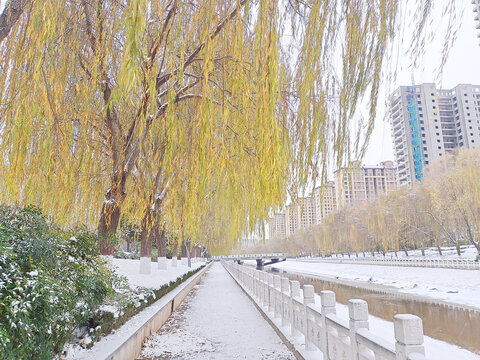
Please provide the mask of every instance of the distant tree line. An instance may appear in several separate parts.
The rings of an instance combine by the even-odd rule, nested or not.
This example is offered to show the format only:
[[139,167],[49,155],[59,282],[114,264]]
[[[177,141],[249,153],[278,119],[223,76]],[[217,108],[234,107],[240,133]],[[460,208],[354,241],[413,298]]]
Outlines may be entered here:
[[460,150],[439,159],[428,166],[423,180],[410,186],[403,186],[394,191],[375,200],[342,208],[324,220],[322,224],[305,230],[287,238],[275,238],[259,246],[255,250],[283,251],[291,253],[319,253],[325,256],[334,253],[387,252],[404,251],[407,256],[410,249],[420,249],[424,256],[426,247],[436,247],[441,255],[441,246],[455,246],[460,256],[460,244],[472,244],[480,254],[480,150]]

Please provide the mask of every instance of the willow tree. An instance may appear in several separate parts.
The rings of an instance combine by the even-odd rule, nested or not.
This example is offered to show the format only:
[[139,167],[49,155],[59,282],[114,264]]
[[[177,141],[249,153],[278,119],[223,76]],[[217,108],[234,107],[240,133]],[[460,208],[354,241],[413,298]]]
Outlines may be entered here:
[[[253,229],[258,221],[266,217],[270,206],[283,203],[287,187],[326,175],[327,158],[334,156],[339,164],[350,151],[350,127],[357,106],[365,93],[370,99],[370,121],[366,133],[368,139],[375,114],[383,60],[400,12],[396,0],[321,0],[279,2],[275,0],[234,0],[185,2],[178,0],[85,0],[75,1],[55,0],[35,1],[25,1],[13,20],[10,13],[7,36],[0,45],[0,115],[2,119],[1,197],[4,202],[36,203],[61,222],[97,224],[103,253],[112,253],[114,236],[123,210],[138,218],[146,216],[145,227],[155,222],[150,210],[160,196],[168,191],[173,202],[178,194],[184,194],[182,225],[193,233],[200,228],[195,214],[208,192],[215,188],[216,199],[235,211],[229,218],[229,234],[239,234],[241,229]],[[290,28],[296,31],[291,43],[300,49],[298,56],[287,52],[284,39]],[[168,180],[183,163],[188,163],[192,173],[185,173],[171,186]],[[431,0],[423,0],[419,6],[431,4]]]

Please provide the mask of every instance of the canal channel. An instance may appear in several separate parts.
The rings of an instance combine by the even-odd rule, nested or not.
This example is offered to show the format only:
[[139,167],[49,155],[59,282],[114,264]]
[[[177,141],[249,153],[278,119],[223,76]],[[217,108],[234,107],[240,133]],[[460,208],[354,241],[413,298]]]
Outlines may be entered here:
[[308,284],[313,285],[316,293],[325,290],[335,291],[337,303],[348,304],[349,299],[362,299],[368,302],[369,314],[388,321],[392,321],[394,314],[407,313],[419,316],[423,321],[424,334],[430,337],[450,343],[480,354],[480,311],[412,298],[405,298],[400,295],[362,288],[359,288],[325,280],[311,275],[305,275],[286,271],[273,267],[267,266],[264,271],[275,273],[293,280],[299,281],[301,285]]

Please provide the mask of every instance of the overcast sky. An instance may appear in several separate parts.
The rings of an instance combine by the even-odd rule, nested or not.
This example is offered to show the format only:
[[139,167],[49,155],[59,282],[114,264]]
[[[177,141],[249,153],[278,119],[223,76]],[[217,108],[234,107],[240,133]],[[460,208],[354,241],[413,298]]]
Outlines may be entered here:
[[[455,0],[459,10],[463,10],[463,16],[459,20],[460,27],[458,33],[458,37],[451,50],[442,75],[440,82],[435,81],[441,61],[441,53],[444,43],[444,35],[448,25],[446,17],[441,15],[447,0],[434,0],[436,6],[433,27],[437,35],[433,42],[426,49],[426,54],[416,69],[410,67],[411,62],[405,55],[398,67],[397,80],[388,86],[393,90],[399,86],[410,85],[412,72],[416,83],[436,83],[438,87],[447,89],[463,83],[480,85],[480,50],[478,32],[475,27],[473,8],[470,0]],[[380,100],[378,116],[374,131],[363,163],[370,165],[377,164],[381,161],[389,159],[394,160],[393,150],[389,124],[382,119],[386,110],[384,104],[385,95]]]

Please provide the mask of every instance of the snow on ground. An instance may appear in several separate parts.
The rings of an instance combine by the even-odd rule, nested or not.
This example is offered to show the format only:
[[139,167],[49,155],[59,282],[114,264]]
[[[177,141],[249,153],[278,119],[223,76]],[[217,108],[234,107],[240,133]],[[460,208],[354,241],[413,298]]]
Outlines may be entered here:
[[[442,247],[442,256],[435,247],[425,248],[425,256],[422,256],[421,249],[413,250],[408,250],[408,258],[404,251],[398,251],[396,256],[394,252],[387,252],[385,257],[380,253],[375,253],[375,258],[378,259],[420,259],[437,260],[441,259],[448,260],[475,260],[478,254],[477,249],[472,245],[467,246],[461,246],[461,254],[459,257],[455,247]],[[369,252],[358,252],[358,260],[365,258],[371,259],[373,255]],[[355,253],[351,253],[351,259],[354,260],[357,258]],[[338,258],[343,258],[339,253]],[[348,254],[343,257],[348,259]],[[333,256],[334,259],[338,257]]]
[[201,281],[159,332],[147,340],[142,355],[144,359],[254,359],[291,360],[296,359],[282,342],[271,327],[262,317],[252,303],[219,263],[214,263]]
[[290,260],[273,265],[277,268],[305,274],[320,276],[332,280],[352,280],[362,285],[367,286],[374,284],[388,286],[402,293],[424,296],[433,299],[464,305],[472,306],[480,309],[480,270],[469,270],[434,268],[405,267],[370,265],[343,264],[319,262],[306,262]]
[[191,268],[181,264],[181,260],[177,261],[177,267],[171,267],[171,259],[167,259],[167,270],[159,270],[156,262],[151,262],[151,274],[140,274],[140,260],[122,259],[113,259],[113,265],[117,274],[124,276],[127,278],[131,288],[140,287],[154,289],[159,289],[162,285],[167,284],[171,281],[174,281],[186,273],[199,267],[205,264],[204,262],[193,262]]

